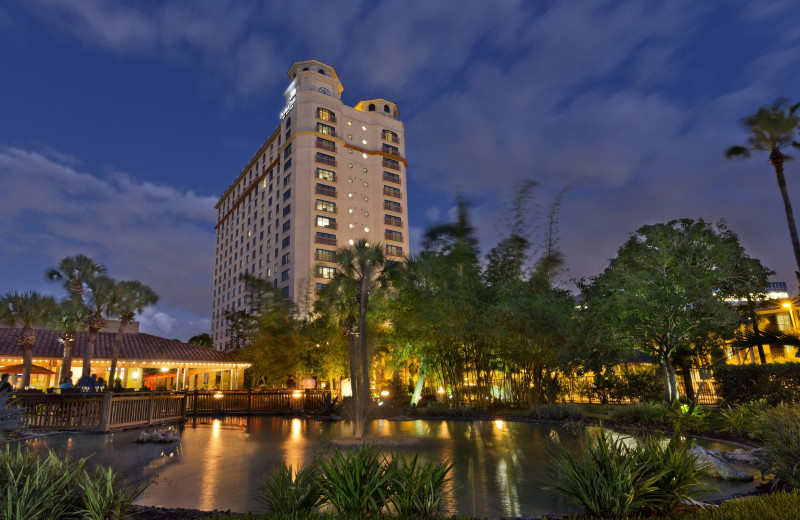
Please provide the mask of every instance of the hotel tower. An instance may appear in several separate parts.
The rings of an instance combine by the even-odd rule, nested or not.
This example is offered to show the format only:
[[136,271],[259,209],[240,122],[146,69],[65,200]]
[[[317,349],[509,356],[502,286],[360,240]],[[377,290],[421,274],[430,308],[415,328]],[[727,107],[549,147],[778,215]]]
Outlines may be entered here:
[[288,71],[289,84],[284,92],[285,106],[280,113],[277,126],[225,191],[216,205],[217,213],[211,335],[217,349],[225,349],[229,342],[224,312],[249,309],[241,276],[249,273],[270,281],[285,296],[299,302],[309,302],[336,274],[336,250],[364,237],[373,244],[383,244],[388,260],[400,261],[408,251],[408,234],[404,129],[395,104],[382,98],[362,100],[351,108],[341,101],[342,85],[333,67],[315,60],[295,62]]

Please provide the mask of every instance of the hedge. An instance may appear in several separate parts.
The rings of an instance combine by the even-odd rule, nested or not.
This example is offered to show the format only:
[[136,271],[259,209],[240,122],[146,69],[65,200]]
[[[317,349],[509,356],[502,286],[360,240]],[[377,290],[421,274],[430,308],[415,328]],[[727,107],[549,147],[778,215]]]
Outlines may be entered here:
[[716,370],[714,375],[717,389],[717,393],[724,402],[731,404],[748,402],[753,400],[766,399],[769,403],[774,405],[780,402],[790,403],[800,400],[800,363],[782,363],[778,364],[754,365],[726,365]]

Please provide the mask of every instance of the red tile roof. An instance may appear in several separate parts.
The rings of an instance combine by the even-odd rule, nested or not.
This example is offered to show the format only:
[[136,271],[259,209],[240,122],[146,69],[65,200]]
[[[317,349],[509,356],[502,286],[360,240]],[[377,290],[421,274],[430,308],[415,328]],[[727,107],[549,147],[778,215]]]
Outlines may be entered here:
[[[169,360],[225,363],[246,362],[228,353],[142,333],[123,334],[119,360]],[[58,342],[59,332],[54,330],[36,329],[36,342],[33,348],[33,358],[52,358],[61,359],[63,355],[63,345]],[[0,356],[22,357],[16,342],[18,329],[0,328]],[[102,333],[98,333],[93,359],[111,359],[113,344],[117,333]],[[84,342],[89,332],[78,332],[73,348],[73,358],[82,358]]]

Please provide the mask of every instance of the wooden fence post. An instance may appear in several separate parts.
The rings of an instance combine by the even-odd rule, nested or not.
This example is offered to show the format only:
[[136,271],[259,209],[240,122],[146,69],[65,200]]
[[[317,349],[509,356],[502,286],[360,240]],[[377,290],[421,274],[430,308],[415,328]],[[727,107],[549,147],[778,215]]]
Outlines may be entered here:
[[155,392],[150,392],[149,406],[148,415],[148,421],[147,423],[150,427],[153,423],[155,401],[154,396],[155,398]]
[[100,430],[104,432],[109,431],[109,425],[111,412],[112,402],[113,393],[107,392],[103,394],[101,411]]
[[252,405],[251,406],[252,396],[252,389],[247,389],[247,394],[246,415],[249,416],[251,415],[251,411]]

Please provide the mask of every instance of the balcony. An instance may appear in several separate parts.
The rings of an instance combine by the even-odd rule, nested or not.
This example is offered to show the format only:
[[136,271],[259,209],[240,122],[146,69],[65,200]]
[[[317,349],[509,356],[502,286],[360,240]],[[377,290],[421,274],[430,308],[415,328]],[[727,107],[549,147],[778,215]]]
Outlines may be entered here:
[[401,227],[402,229],[403,223],[402,225],[402,220],[398,218],[394,218],[386,217],[384,219],[384,224],[388,226],[397,227]]
[[315,143],[316,148],[322,149],[331,152],[336,153],[336,147],[335,143],[318,138]]
[[315,236],[315,243],[318,244],[332,246],[337,246],[337,239],[335,238],[329,238],[325,237]]
[[315,221],[315,226],[319,228],[326,229],[335,230],[339,229],[336,222],[330,222],[326,225],[322,225]]
[[383,208],[384,210],[389,211],[400,213],[402,213],[402,206],[398,203],[392,203],[388,201],[384,201]]
[[393,143],[399,144],[399,137],[395,134],[391,132],[383,132],[382,135],[382,139]]
[[323,164],[330,166],[336,167],[337,163],[336,158],[321,154],[317,153],[314,160],[318,163]]
[[390,197],[397,198],[399,199],[402,198],[400,190],[395,188],[384,186],[383,189],[383,195]]
[[322,195],[327,197],[336,198],[337,196],[336,188],[318,185],[315,188],[315,194]]
[[387,172],[383,172],[383,174],[382,179],[387,182],[398,184],[402,184],[399,176],[395,174],[391,174]]
[[337,122],[335,114],[329,111],[317,109],[316,114],[317,119],[335,124]]
[[394,160],[384,157],[382,160],[382,166],[385,168],[397,171],[400,171],[400,165],[399,161]]
[[338,213],[338,209],[339,208],[335,207],[330,208],[322,206],[318,206],[314,209],[316,209],[316,211],[333,214],[337,214]]
[[332,263],[336,263],[337,261],[336,255],[332,252],[330,253],[332,254],[325,254],[315,253],[315,260],[318,261]]
[[402,242],[403,240],[402,233],[397,232],[393,233],[389,232],[385,232],[384,235],[384,239],[389,241]]

